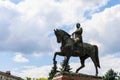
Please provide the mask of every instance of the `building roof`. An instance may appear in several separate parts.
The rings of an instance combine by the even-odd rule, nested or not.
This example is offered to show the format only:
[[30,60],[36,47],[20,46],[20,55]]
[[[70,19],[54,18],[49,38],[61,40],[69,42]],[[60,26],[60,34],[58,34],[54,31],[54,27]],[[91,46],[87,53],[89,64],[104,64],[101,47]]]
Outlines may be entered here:
[[22,78],[20,77],[16,77],[18,76],[11,75],[10,71],[4,72],[0,71],[0,75],[2,75],[13,78],[18,80],[22,80]]

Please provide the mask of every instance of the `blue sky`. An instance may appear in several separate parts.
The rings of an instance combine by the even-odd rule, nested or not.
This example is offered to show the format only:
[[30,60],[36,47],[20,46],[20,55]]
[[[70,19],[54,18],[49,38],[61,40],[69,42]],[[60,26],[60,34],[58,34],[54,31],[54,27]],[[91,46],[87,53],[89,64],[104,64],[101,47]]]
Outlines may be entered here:
[[9,0],[12,2],[16,4],[20,3],[20,2],[24,0]]
[[[47,77],[50,70],[52,66],[52,60],[54,53],[54,52],[59,51],[60,44],[57,43],[56,40],[53,30],[57,28],[62,29],[66,31],[70,34],[75,30],[75,23],[80,22],[83,28],[83,38],[84,42],[85,42],[98,45],[99,49],[99,53],[101,65],[102,67],[99,71],[99,75],[104,75],[104,74],[108,69],[112,68],[116,70],[116,71],[120,71],[120,68],[118,67],[120,63],[120,45],[117,43],[120,43],[119,33],[120,23],[120,18],[119,20],[120,14],[120,1],[118,0],[99,0],[97,1],[93,0],[89,1],[83,0],[75,0],[77,1],[72,0],[66,1],[68,0],[50,0],[52,1],[46,0],[1,0],[0,3],[0,37],[0,71],[4,71],[10,70],[13,75],[16,75],[22,77]],[[94,70],[92,61],[88,58],[86,61],[86,67],[82,70],[80,72],[94,75]],[[80,66],[79,59],[77,58],[71,58],[70,60],[70,64],[73,68],[73,71],[79,67]],[[58,65],[63,59],[63,57],[57,56]]]

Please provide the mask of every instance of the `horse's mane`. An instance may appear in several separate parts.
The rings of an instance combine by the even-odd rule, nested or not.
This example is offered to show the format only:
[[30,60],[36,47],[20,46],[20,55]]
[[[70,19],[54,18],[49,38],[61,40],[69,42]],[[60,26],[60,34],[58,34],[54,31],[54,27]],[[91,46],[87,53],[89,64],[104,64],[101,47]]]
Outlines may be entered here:
[[63,30],[59,29],[59,31],[63,32],[65,34],[70,37],[70,35],[66,32]]

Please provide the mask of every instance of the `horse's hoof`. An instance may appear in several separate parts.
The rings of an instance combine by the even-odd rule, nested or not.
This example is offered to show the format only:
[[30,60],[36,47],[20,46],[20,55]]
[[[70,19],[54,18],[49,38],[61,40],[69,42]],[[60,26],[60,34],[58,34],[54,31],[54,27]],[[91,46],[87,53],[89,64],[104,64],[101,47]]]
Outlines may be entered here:
[[78,73],[78,70],[76,70],[76,73]]

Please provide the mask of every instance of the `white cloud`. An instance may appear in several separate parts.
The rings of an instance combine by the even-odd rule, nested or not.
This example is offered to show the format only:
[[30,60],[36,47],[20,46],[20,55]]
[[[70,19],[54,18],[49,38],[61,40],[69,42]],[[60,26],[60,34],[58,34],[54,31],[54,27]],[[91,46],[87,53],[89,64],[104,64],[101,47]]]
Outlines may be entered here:
[[[49,52],[54,50],[52,46],[52,39],[51,39],[48,37],[49,33],[53,33],[53,29],[59,26],[65,25],[68,24],[73,24],[73,23],[85,20],[85,17],[83,16],[85,12],[86,11],[91,10],[95,10],[104,5],[109,1],[107,0],[98,0],[97,2],[94,0],[90,2],[83,1],[77,0],[78,1],[70,0],[66,0],[58,2],[54,0],[27,0],[23,1],[18,4],[15,4],[11,2],[6,0],[7,1],[0,1],[1,6],[0,7],[0,12],[1,10],[0,16],[2,13],[2,16],[7,16],[0,19],[1,22],[0,23],[5,24],[4,27],[4,29],[0,30],[1,31],[5,33],[1,33],[6,36],[3,38],[1,38],[6,40],[0,41],[0,44],[4,45],[0,47],[1,50],[18,52],[27,53],[35,53],[33,52],[40,53],[49,53]],[[5,9],[3,8],[4,6],[5,8]],[[13,47],[10,46],[13,45]],[[2,24],[1,26],[3,26]],[[46,48],[46,44],[47,46]],[[85,6],[86,5],[88,6]]]
[[[102,76],[110,69],[111,69],[111,68],[117,72],[119,72],[120,70],[119,66],[120,62],[120,58],[115,55],[108,55],[104,57],[100,57],[100,62],[101,68],[97,70],[99,70],[99,75]],[[85,67],[78,72],[82,73],[95,75],[95,68],[93,63],[91,59],[89,60],[91,61],[86,61],[85,63]],[[71,66],[72,66],[74,71],[80,66],[80,63],[72,63]],[[119,54],[118,52],[117,54]]]
[[42,53],[35,53],[34,51],[33,56],[37,57],[41,57],[45,55]]
[[[49,74],[52,67],[52,65],[47,65],[43,66],[37,67],[33,66],[32,67],[30,66],[31,67],[28,66],[25,67],[21,69],[20,70],[18,74],[15,70],[16,75],[20,76],[24,78],[25,77],[29,77],[36,78],[45,77],[47,78]],[[110,55],[103,57],[100,58],[101,68],[97,70],[99,70],[99,76],[103,76],[108,70],[112,68],[114,70],[117,72],[119,72],[120,70],[119,66],[120,62],[120,58],[116,57],[116,55],[120,54],[118,53],[115,55]],[[78,72],[81,73],[88,74],[92,75],[95,75],[95,68],[93,63],[92,60],[88,59],[85,63],[85,67]],[[80,67],[81,64],[77,62],[75,63],[71,63],[70,61],[70,65],[71,67],[73,72],[75,72],[78,67]],[[58,71],[60,67],[60,66],[59,64],[58,67]]]
[[3,6],[8,8],[9,9],[13,8],[12,9],[15,7],[15,4],[12,3],[8,0],[0,0],[0,5],[1,3],[0,7],[2,7]]
[[[24,57],[21,53],[33,53],[34,56],[43,56],[43,54],[46,54],[51,53],[55,51],[58,51],[58,44],[56,44],[55,38],[48,37],[49,33],[53,33],[53,29],[58,28],[62,28],[59,26],[75,24],[77,22],[82,22],[82,26],[84,31],[83,34],[83,38],[85,42],[89,42],[93,44],[97,44],[99,47],[99,54],[101,55],[107,54],[107,55],[115,52],[119,52],[120,45],[117,43],[120,43],[119,33],[120,23],[120,18],[119,20],[120,14],[120,5],[115,6],[110,8],[108,8],[101,12],[92,14],[94,11],[99,10],[99,8],[107,4],[108,0],[93,0],[89,1],[83,0],[75,0],[77,1],[71,0],[63,0],[56,2],[58,1],[52,0],[26,0],[18,4],[14,4],[7,0],[3,1],[0,1],[0,50],[3,51],[8,51],[21,52],[14,57],[14,61],[21,62],[28,62],[29,60]],[[28,75],[32,77],[45,77],[48,75],[51,66],[43,66],[41,67],[34,67],[22,70],[20,74],[22,76],[26,76]],[[103,74],[107,69],[112,68],[113,68],[120,71],[119,67],[119,58],[114,57],[110,56],[106,56],[100,59],[102,68],[99,74]],[[95,74],[93,73],[94,72],[89,70],[94,70],[94,67],[91,62],[89,64],[87,61],[85,69],[82,70],[82,72],[91,73]],[[86,11],[90,11],[90,15],[93,17],[89,20],[86,19],[84,15]],[[81,65],[78,63],[70,63],[75,65],[75,69]]]
[[[42,1],[36,0],[27,0],[23,2],[22,2],[17,6],[18,10],[27,16],[29,16],[29,18],[34,17],[38,15],[39,15],[39,17],[46,19],[49,23],[48,24],[50,24],[50,22],[48,21],[52,21],[51,20],[55,23],[51,23],[53,24],[57,23],[61,23],[61,22],[66,24],[68,23],[72,23],[78,20],[79,22],[80,20],[78,19],[84,19],[83,15],[85,11],[93,10],[93,11],[106,4],[107,4],[108,0],[100,0],[94,1],[96,0],[89,1],[79,0],[73,1],[75,0],[63,0],[59,2],[58,0],[58,2],[54,0],[49,1],[47,0],[40,0]],[[57,22],[58,21],[60,22]]]
[[28,62],[29,60],[27,58],[23,57],[24,56],[20,53],[16,53],[16,54],[13,58],[14,61],[17,62]]
[[92,15],[92,19],[90,20],[85,21],[83,28],[84,30],[84,36],[82,36],[86,39],[84,40],[90,41],[88,40],[92,41],[91,40],[98,42],[101,45],[102,49],[100,53],[104,53],[102,52],[106,53],[104,54],[111,53],[119,52],[120,45],[118,44],[120,41],[119,35],[120,33],[119,34],[120,22],[119,24],[120,20],[119,18],[120,16],[120,5],[115,5],[117,6],[114,6],[110,8],[105,9],[103,12],[97,13]]
[[28,77],[35,78],[48,77],[48,75],[51,69],[51,66],[47,66],[35,67],[29,67],[29,65],[27,69],[27,67],[23,69],[21,69],[23,70],[16,74],[17,75],[23,77],[23,78]]
[[119,55],[120,53],[115,54],[115,52],[113,55],[109,55],[105,57],[102,58],[101,63],[101,72],[99,73],[103,74],[104,73],[105,74],[107,70],[111,69],[111,67],[114,71],[115,69],[115,72],[120,72],[120,67],[119,66],[120,62],[120,58],[116,55]]

